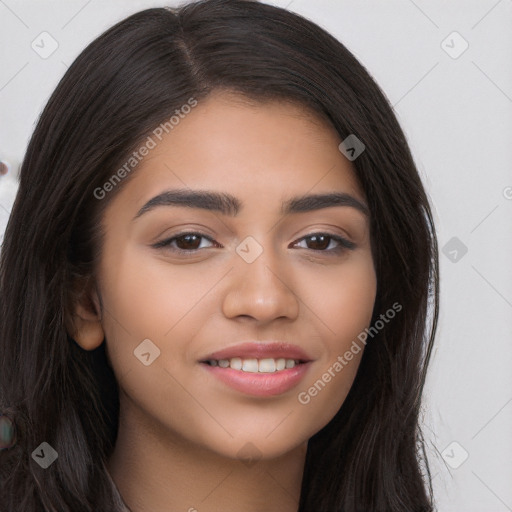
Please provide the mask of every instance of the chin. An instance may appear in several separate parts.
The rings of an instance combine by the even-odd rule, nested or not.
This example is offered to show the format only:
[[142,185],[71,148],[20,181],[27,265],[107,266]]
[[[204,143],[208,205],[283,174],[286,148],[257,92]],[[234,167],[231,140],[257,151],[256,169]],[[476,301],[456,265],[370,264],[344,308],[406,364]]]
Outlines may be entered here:
[[268,461],[282,457],[288,453],[298,449],[306,450],[308,438],[295,438],[288,432],[282,432],[281,435],[272,435],[268,436],[260,431],[251,432],[251,429],[245,429],[243,434],[234,436],[228,440],[224,437],[220,440],[210,440],[203,445],[206,449],[222,457],[229,459],[239,460],[249,466],[254,462],[259,460],[264,461]]

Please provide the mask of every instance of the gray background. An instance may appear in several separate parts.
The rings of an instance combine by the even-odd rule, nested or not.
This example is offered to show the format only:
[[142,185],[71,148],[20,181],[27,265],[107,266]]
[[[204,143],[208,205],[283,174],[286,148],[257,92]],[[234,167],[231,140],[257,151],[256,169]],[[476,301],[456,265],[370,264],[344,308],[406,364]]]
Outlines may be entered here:
[[[278,0],[270,2],[307,16],[339,38],[369,70],[388,96],[404,129],[433,205],[441,252],[441,312],[439,329],[425,396],[424,430],[426,435],[438,507],[441,512],[512,512],[512,321],[512,275],[510,218],[512,213],[512,0],[434,1],[421,0],[355,1]],[[167,4],[148,0],[112,1],[88,0],[0,0],[0,156],[13,162],[13,173],[0,179],[0,237],[4,230],[15,189],[15,173],[41,110],[63,73],[82,49],[109,26],[135,11]],[[42,46],[40,33],[47,31],[59,46],[48,58],[42,58],[30,45]],[[50,49],[50,40],[45,40],[44,49]]]

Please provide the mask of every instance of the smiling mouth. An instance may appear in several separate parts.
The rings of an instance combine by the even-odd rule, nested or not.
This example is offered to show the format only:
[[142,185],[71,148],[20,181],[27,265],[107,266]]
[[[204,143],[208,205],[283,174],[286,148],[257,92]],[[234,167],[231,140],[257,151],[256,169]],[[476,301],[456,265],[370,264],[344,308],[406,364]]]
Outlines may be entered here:
[[263,398],[269,398],[281,395],[293,389],[305,377],[313,362],[305,360],[279,357],[275,358],[233,357],[228,359],[209,359],[200,361],[200,365],[214,378],[222,382],[231,389],[249,396]]
[[282,371],[288,370],[307,362],[299,359],[283,358],[263,358],[259,359],[253,358],[245,358],[236,357],[228,359],[211,359],[200,362],[213,367],[229,368],[243,372],[252,373],[278,373]]

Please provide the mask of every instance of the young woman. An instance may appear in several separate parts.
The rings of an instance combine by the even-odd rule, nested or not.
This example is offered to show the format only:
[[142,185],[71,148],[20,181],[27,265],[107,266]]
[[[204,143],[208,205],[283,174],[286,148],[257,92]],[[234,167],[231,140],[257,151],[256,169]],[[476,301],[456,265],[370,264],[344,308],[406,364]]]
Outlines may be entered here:
[[124,19],[91,43],[69,68],[42,113],[22,163],[19,189],[5,234],[0,263],[0,403],[4,433],[0,461],[2,510],[30,512],[153,511],[416,512],[433,510],[432,489],[419,421],[422,391],[436,328],[438,309],[438,266],[436,237],[429,203],[405,138],[386,97],[360,63],[342,44],[312,22],[286,10],[252,1],[206,0],[175,8],[148,9]]

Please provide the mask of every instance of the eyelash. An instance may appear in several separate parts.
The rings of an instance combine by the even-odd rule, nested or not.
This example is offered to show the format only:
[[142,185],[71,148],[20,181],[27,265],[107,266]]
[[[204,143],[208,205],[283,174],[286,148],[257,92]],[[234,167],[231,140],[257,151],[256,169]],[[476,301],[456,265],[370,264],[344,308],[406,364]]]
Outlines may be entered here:
[[[356,248],[356,244],[340,236],[325,232],[313,232],[299,239],[296,243],[309,238],[321,236],[327,237],[335,241],[340,245],[333,249],[326,249],[322,250],[316,249],[305,249],[318,253],[325,253],[328,255],[337,255],[346,251],[347,250],[352,250]],[[184,232],[178,234],[171,238],[163,240],[154,244],[152,247],[157,249],[164,248],[174,253],[191,256],[202,248],[187,250],[171,247],[171,243],[181,238],[192,235],[206,239],[213,243],[214,241],[208,236],[198,232]]]

